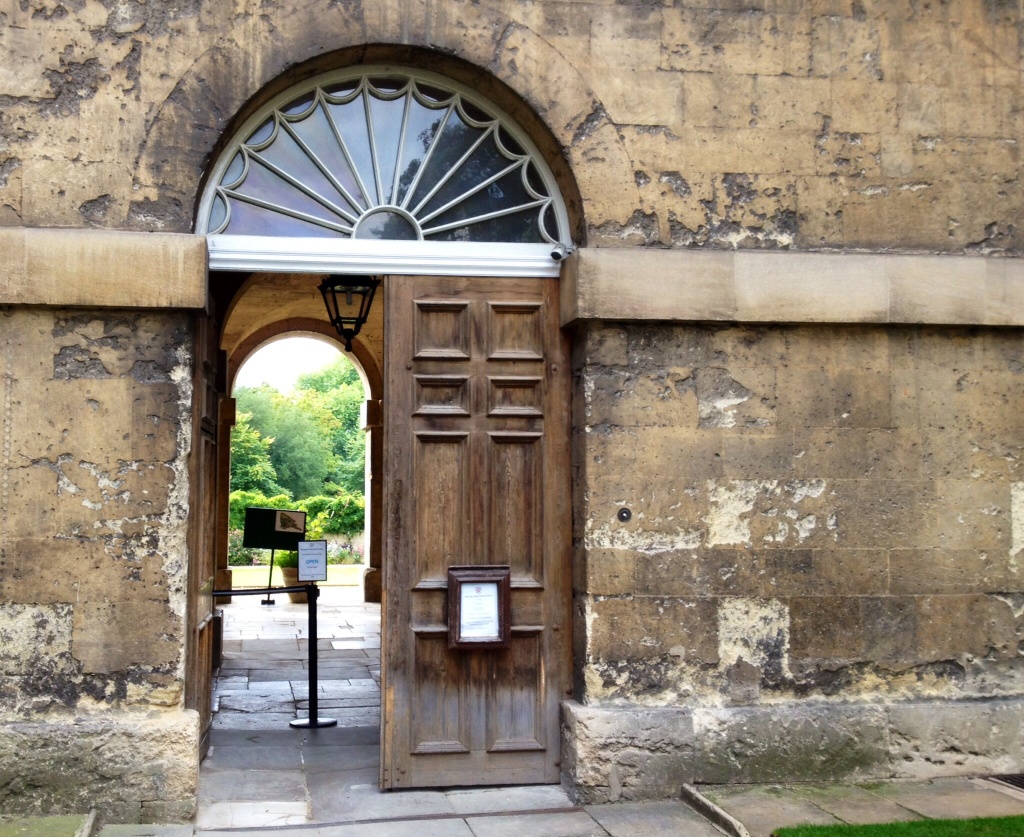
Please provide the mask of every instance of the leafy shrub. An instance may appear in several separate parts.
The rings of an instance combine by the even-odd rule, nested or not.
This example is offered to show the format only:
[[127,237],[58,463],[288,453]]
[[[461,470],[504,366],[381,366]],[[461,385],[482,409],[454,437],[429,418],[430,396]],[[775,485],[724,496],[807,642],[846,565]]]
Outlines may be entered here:
[[359,565],[363,563],[363,555],[353,548],[351,544],[341,544],[332,542],[328,542],[327,549],[329,565]]
[[228,566],[250,566],[260,562],[259,560],[262,556],[263,550],[247,548],[242,546],[243,534],[241,530],[234,530],[229,531],[228,542]]

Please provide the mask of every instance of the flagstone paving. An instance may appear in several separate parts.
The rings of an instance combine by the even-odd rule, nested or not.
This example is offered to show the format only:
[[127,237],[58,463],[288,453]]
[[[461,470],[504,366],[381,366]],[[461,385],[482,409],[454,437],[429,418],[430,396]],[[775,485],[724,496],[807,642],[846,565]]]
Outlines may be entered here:
[[[211,748],[201,767],[196,832],[207,837],[274,827],[274,835],[416,837],[505,837],[632,837],[669,833],[708,837],[721,834],[683,804],[673,801],[650,806],[616,806],[616,812],[575,807],[563,788],[554,785],[384,792],[378,790],[380,718],[380,608],[361,602],[358,588],[324,588],[318,606],[318,715],[337,719],[337,727],[292,730],[288,721],[309,715],[307,606],[289,603],[281,596],[273,607],[260,605],[258,597],[236,597],[224,607],[223,660],[214,684]],[[660,825],[653,831],[642,823],[653,814]]]

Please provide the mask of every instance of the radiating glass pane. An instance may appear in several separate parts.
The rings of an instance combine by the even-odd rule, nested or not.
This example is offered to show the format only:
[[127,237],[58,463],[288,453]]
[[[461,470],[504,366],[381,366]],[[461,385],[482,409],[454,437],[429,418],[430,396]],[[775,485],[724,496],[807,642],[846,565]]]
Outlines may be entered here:
[[534,163],[531,160],[527,165],[526,170],[528,183],[532,190],[537,194],[549,197],[550,195],[549,191],[545,185]]
[[321,219],[333,224],[345,223],[344,219],[272,172],[253,160],[250,164],[250,173],[240,188],[236,190],[239,194],[254,197],[266,202]]
[[307,188],[331,203],[345,209],[351,208],[349,204],[309,157],[306,152],[286,131],[282,129],[276,142],[261,152],[256,152],[259,158],[277,167]]
[[553,242],[558,241],[558,235],[557,220],[553,203],[549,203],[544,208],[541,214],[541,224],[548,240]]
[[445,110],[426,107],[413,99],[410,103],[410,110],[406,130],[401,164],[402,170],[400,178],[399,192],[394,202],[401,205],[412,182],[440,126],[445,114]]
[[402,89],[408,82],[407,77],[399,78],[383,76],[375,76],[368,79],[369,83],[378,90],[386,94],[390,93],[394,93]]
[[285,106],[280,110],[289,115],[298,115],[308,110],[313,103],[316,97],[316,91],[314,90],[302,95]]
[[353,237],[361,239],[394,240],[415,240],[419,238],[418,231],[406,217],[398,213],[383,211],[368,215],[361,221]]
[[270,118],[260,125],[250,136],[246,141],[246,144],[253,145],[259,145],[267,141],[271,136],[274,130],[276,123],[275,118]]
[[361,94],[350,102],[343,105],[327,105],[330,113],[347,147],[360,178],[365,187],[368,205],[379,205],[379,199],[376,193],[372,156],[370,151],[369,136],[364,107],[364,94]]
[[323,227],[245,203],[230,197],[231,219],[224,233],[229,234],[292,237],[302,236],[309,237],[337,237],[342,234]]
[[355,177],[331,128],[322,107],[318,107],[307,119],[289,125],[310,150],[362,208],[367,208],[366,199],[362,194]]
[[224,223],[226,218],[227,210],[224,198],[218,193],[214,198],[209,220],[208,225],[208,230],[212,232],[217,232]]
[[221,184],[229,188],[235,186],[244,173],[245,163],[243,154],[239,152],[234,157],[225,172],[224,176],[222,177]]
[[[492,143],[485,142],[454,172],[452,176],[425,205],[418,216],[426,216],[454,200],[458,199],[491,177],[506,169],[513,162],[501,155]],[[525,202],[525,200],[508,200],[503,198],[504,192],[500,188],[489,192],[491,199],[497,201],[491,210],[498,209]],[[489,195],[485,189],[483,196]]]
[[481,129],[472,128],[462,122],[457,113],[453,112],[443,125],[437,148],[427,164],[422,177],[409,204],[410,209],[414,209],[483,133]]
[[321,88],[327,95],[338,97],[346,97],[355,91],[361,83],[361,79],[355,78],[329,84]]
[[537,224],[537,208],[524,211],[436,234],[431,234],[428,229],[424,230],[425,239],[437,241],[477,241],[523,243],[543,243],[543,239],[540,235]]
[[431,85],[422,83],[417,83],[417,89],[420,95],[424,98],[434,102],[447,104],[454,96],[451,92],[442,90]]
[[[432,228],[460,221],[467,221],[506,208],[510,208],[527,204],[535,201],[522,186],[520,171],[517,170],[501,178],[494,183],[424,224],[426,234]],[[531,210],[536,220],[538,207]],[[539,236],[539,228],[535,234]]]
[[503,126],[498,128],[499,139],[504,150],[516,156],[525,156],[525,152],[520,145],[508,132]]
[[406,97],[393,100],[382,100],[370,97],[370,108],[373,125],[378,167],[382,191],[381,203],[393,203],[392,195],[396,166],[398,161],[401,132]]

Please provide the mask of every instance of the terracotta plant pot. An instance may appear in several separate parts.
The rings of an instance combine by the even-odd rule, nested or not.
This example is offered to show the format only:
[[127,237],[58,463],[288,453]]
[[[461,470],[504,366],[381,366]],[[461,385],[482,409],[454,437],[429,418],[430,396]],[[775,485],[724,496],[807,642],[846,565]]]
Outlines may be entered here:
[[[288,587],[299,585],[297,567],[279,567],[284,581],[284,585]],[[292,592],[287,594],[291,602],[296,603],[307,603],[307,595],[305,592],[299,593]]]

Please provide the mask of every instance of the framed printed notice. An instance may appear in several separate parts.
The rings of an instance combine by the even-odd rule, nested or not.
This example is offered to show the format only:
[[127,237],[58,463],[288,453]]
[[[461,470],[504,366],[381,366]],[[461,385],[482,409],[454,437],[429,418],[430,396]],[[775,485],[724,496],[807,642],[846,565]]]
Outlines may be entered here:
[[299,582],[327,581],[327,543],[325,539],[316,541],[303,541],[298,543],[298,578]]
[[510,566],[483,565],[479,566],[453,566],[448,569],[448,609],[449,649],[503,649],[509,646],[511,633]]

